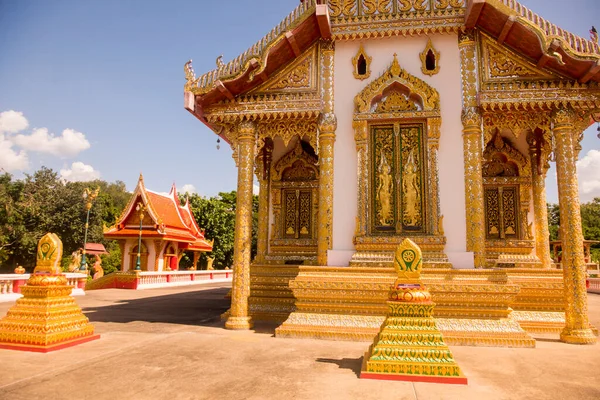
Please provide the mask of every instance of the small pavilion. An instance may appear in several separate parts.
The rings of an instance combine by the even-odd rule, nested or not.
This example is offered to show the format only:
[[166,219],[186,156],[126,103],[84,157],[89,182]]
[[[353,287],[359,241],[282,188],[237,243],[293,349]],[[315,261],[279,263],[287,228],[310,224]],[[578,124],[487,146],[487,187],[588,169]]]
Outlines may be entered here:
[[179,262],[185,251],[193,251],[193,269],[196,269],[200,253],[212,251],[213,241],[208,241],[204,235],[204,230],[200,228],[195,220],[188,201],[181,207],[174,183],[168,195],[155,192],[145,188],[143,177],[141,174],[138,183],[129,202],[115,224],[104,232],[104,238],[118,241],[122,253],[121,270],[126,271],[135,269],[138,251],[140,255],[140,266],[142,271],[166,271],[179,269]]

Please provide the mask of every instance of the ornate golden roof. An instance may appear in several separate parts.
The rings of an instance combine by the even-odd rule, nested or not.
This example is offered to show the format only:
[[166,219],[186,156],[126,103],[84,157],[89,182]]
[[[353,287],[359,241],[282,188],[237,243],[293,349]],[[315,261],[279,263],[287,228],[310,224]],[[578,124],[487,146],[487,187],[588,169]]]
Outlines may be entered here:
[[486,32],[493,40],[527,59],[539,69],[555,71],[560,76],[583,83],[590,81],[600,82],[600,45],[568,32],[542,18],[514,0],[305,0],[263,38],[233,60],[224,63],[218,57],[216,69],[196,77],[190,60],[184,67],[186,82],[184,88],[187,93],[186,108],[204,121],[202,109],[225,100],[234,100],[240,95],[249,93],[270,77],[302,54],[320,38],[336,40],[348,40],[400,35],[409,36],[432,33],[457,32],[475,28]]

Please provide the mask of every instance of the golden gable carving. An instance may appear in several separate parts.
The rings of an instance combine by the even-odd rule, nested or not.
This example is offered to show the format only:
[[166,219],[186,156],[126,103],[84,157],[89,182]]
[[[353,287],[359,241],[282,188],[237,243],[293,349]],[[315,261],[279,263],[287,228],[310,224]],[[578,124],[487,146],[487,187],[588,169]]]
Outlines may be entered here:
[[552,79],[557,77],[554,74],[538,69],[534,65],[503,46],[498,44],[482,33],[483,69],[483,81],[514,80],[524,79],[528,80],[545,79]]
[[387,96],[382,102],[378,104],[376,111],[380,113],[385,113],[401,111],[417,111],[418,109],[417,105],[413,101],[409,100],[406,96],[401,93],[394,91]]
[[251,92],[251,94],[264,93],[308,91],[316,90],[317,84],[317,74],[318,64],[316,61],[316,49],[313,47],[289,65],[278,72],[266,82]]

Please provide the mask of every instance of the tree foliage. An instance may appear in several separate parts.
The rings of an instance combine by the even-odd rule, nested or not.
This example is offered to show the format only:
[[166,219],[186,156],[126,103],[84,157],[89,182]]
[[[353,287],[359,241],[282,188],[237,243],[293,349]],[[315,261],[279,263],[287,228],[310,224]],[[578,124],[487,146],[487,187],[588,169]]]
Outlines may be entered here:
[[[199,261],[199,265],[206,265],[206,257],[214,257],[213,267],[216,269],[222,269],[232,266],[233,261],[235,226],[235,216],[237,196],[236,190],[229,192],[222,192],[214,197],[206,198],[196,194],[189,196],[190,205],[196,220],[201,228],[205,229],[205,237],[209,240],[214,239],[213,251],[209,253],[202,253],[201,257]],[[253,214],[251,254],[252,258],[256,253],[256,237],[258,206],[258,197],[253,195]]]
[[[582,228],[584,239],[589,240],[595,240],[600,241],[600,198],[596,197],[590,202],[581,204],[581,214]],[[558,233],[560,225],[560,212],[558,204],[548,204],[548,215],[550,235],[550,240],[559,240]],[[598,244],[592,245],[591,254],[592,252],[592,259],[596,262],[600,261],[600,243]]]
[[[113,251],[109,256],[114,257],[114,251],[120,251],[118,246],[103,238],[103,226],[113,224],[121,211],[126,205],[130,195],[127,191],[123,182],[108,183],[101,180],[90,182],[65,182],[59,178],[57,173],[47,168],[44,167],[21,180],[14,180],[10,174],[0,175],[0,202],[3,206],[0,212],[0,270],[10,273],[18,264],[31,271],[35,265],[35,255],[37,244],[41,237],[48,232],[56,233],[63,241],[63,257],[69,257],[71,253],[83,247],[85,230],[86,212],[82,195],[85,187],[95,188],[99,187],[100,191],[90,210],[88,236],[88,242],[101,243]],[[103,265],[112,269],[115,265]]]
[[[85,231],[86,211],[82,195],[85,188],[100,188],[99,195],[95,200],[89,214],[88,242],[102,243],[110,254],[103,256],[103,268],[106,274],[121,269],[121,251],[117,242],[103,239],[103,227],[113,225],[128,202],[131,195],[121,181],[110,183],[100,180],[89,182],[66,182],[60,179],[56,171],[44,167],[20,180],[15,180],[10,174],[4,173],[0,177],[0,271],[11,272],[18,265],[23,265],[29,272],[35,267],[35,254],[38,241],[47,232],[54,232],[61,238],[64,248],[62,265],[68,265],[71,253],[83,247]],[[219,193],[216,197],[207,198],[194,194],[189,199],[196,220],[208,239],[214,239],[213,251],[207,255],[215,258],[213,266],[220,269],[232,267],[235,229],[236,191]],[[255,195],[253,201],[252,256],[256,253],[256,239],[258,199]],[[206,254],[202,253],[199,266],[206,265]],[[191,260],[187,257],[182,260],[182,266],[191,265]]]

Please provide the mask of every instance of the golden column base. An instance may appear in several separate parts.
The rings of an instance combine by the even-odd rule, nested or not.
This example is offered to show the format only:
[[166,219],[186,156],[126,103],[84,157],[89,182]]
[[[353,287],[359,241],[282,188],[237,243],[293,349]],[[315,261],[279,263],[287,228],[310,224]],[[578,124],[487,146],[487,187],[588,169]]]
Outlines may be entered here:
[[245,317],[235,317],[229,316],[225,324],[225,329],[236,330],[248,330],[253,328],[253,323],[252,318],[247,316]]
[[75,301],[71,295],[72,287],[67,285],[67,278],[61,274],[36,273],[31,276],[22,290],[23,297],[17,300],[15,304],[0,322],[0,348],[44,353],[57,350],[93,340],[98,339],[100,335],[94,335],[94,328]]
[[597,338],[594,334],[592,329],[576,329],[572,330],[565,328],[560,335],[560,341],[570,344],[594,344],[597,342]]

